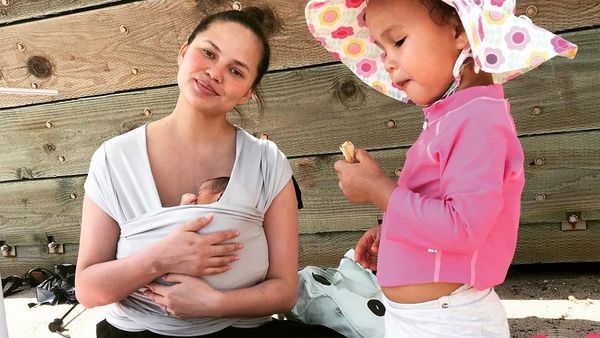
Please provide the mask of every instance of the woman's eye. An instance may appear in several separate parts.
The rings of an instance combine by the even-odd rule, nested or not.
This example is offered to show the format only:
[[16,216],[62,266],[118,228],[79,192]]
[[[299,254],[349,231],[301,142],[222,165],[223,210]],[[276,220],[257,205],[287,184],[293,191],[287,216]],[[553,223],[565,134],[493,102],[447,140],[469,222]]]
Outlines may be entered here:
[[204,55],[211,59],[214,58],[214,53],[211,51],[207,49],[203,49],[203,51]]
[[231,68],[230,72],[235,76],[240,77],[242,77],[243,74],[237,69],[235,68]]
[[398,47],[402,46],[403,42],[404,44],[405,38],[398,40],[394,43],[394,47]]

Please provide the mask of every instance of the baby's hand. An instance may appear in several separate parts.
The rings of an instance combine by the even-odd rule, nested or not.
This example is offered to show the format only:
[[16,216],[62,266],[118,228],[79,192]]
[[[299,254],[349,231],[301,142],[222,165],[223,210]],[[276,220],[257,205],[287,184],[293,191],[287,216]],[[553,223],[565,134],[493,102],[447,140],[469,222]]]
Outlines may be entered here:
[[187,193],[183,195],[181,199],[180,205],[187,205],[196,204],[197,197],[195,194],[189,193]]

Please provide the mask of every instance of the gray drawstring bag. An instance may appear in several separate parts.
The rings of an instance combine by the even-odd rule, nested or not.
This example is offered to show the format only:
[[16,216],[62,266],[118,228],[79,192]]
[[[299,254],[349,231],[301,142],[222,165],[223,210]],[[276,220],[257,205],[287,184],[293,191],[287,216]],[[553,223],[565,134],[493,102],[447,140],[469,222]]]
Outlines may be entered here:
[[385,308],[382,302],[381,290],[373,273],[369,270],[363,268],[353,260],[355,250],[351,249],[343,257],[338,268],[331,268],[323,269],[313,266],[307,266],[298,273],[299,283],[297,304],[288,315],[291,319],[297,319],[309,324],[319,324],[329,327],[350,338],[375,338],[384,336],[384,320]]

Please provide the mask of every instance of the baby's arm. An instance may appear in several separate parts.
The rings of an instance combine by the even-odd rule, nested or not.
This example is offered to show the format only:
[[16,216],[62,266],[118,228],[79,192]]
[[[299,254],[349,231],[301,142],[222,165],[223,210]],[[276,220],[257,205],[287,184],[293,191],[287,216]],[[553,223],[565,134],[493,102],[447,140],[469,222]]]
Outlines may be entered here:
[[189,193],[187,193],[183,195],[182,196],[180,204],[181,205],[187,205],[196,204],[196,200],[197,198],[195,194]]

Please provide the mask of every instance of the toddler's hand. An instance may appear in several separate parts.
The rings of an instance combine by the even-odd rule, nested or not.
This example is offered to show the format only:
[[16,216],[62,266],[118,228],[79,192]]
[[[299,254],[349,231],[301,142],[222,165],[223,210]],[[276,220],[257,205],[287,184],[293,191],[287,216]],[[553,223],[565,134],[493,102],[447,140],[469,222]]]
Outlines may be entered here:
[[196,204],[197,197],[195,194],[189,193],[187,193],[183,195],[182,196],[180,204],[181,205],[187,205]]
[[368,268],[373,271],[377,271],[377,259],[380,239],[381,231],[381,226],[375,226],[377,227],[370,228],[361,238],[357,243],[355,250],[355,261],[360,264],[364,268]]
[[[343,160],[336,161],[334,167],[339,179],[339,187],[349,201],[356,203],[377,203],[380,198],[379,194],[384,193],[389,193],[383,198],[388,198],[395,187],[395,185],[383,172],[375,160],[363,149],[356,150],[356,159],[357,163],[349,163]],[[385,203],[387,206],[387,199]]]

